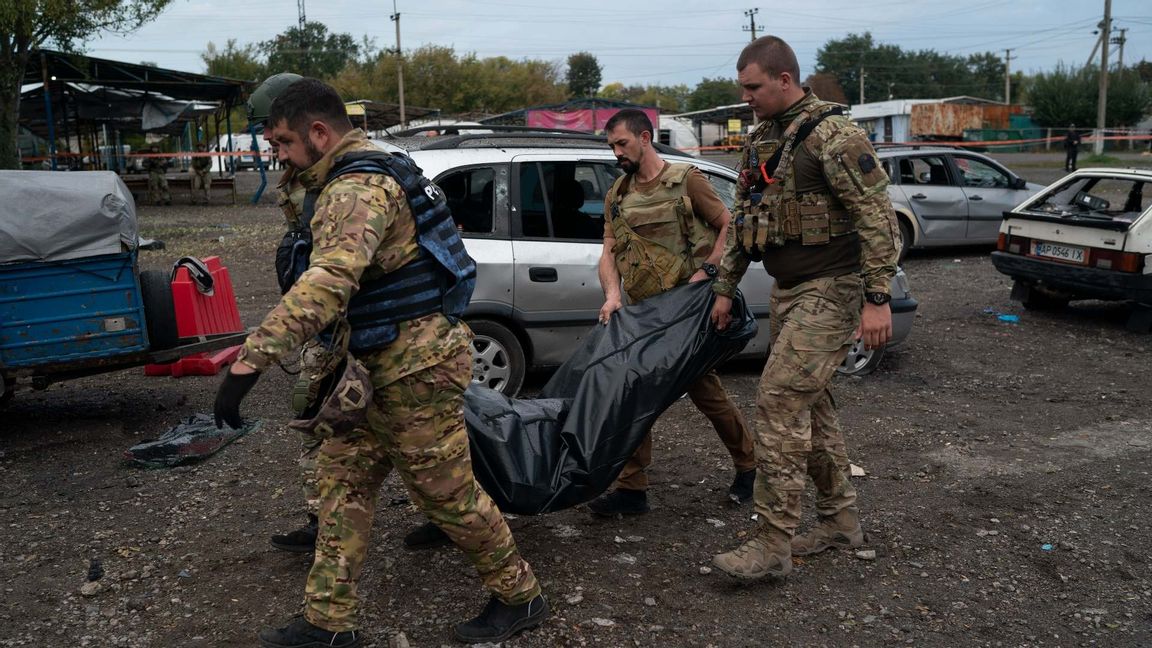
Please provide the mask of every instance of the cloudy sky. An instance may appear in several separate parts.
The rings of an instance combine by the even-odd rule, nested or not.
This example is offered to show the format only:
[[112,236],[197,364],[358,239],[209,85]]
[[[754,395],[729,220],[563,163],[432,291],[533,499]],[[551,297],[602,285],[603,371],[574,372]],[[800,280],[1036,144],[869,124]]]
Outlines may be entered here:
[[[550,0],[395,0],[401,19],[401,44],[405,50],[432,43],[479,55],[564,61],[571,52],[591,51],[603,65],[603,83],[695,85],[702,77],[735,77],[734,64],[740,49],[749,39],[747,10],[759,8],[755,17],[758,32],[780,35],[796,49],[804,77],[813,70],[817,49],[830,39],[869,30],[879,42],[897,45],[906,50],[933,49],[942,53],[960,55],[1013,48],[1012,68],[1031,72],[1051,69],[1060,62],[1084,65],[1097,38],[1093,33],[1103,16],[1104,0],[969,0],[963,3],[952,0],[814,0],[798,2],[666,0],[643,2],[592,0],[561,2]],[[269,39],[297,21],[297,0],[176,0],[158,20],[128,36],[106,36],[87,44],[90,55],[119,60],[156,62],[159,66],[203,73],[201,54],[209,41],[221,46],[230,38],[241,44]],[[304,0],[307,20],[324,22],[331,31],[373,38],[379,48],[395,47],[392,0]],[[1152,58],[1152,4],[1146,0],[1112,0],[1114,28],[1128,28],[1124,57],[1126,63]]]

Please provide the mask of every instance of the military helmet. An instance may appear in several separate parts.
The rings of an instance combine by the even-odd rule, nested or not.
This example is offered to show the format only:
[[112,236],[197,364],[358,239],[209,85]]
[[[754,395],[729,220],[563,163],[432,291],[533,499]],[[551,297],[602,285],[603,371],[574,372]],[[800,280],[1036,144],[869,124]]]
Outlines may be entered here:
[[285,72],[268,77],[250,96],[247,102],[247,113],[249,122],[263,122],[268,118],[271,104],[287,87],[304,78],[301,75]]
[[351,356],[346,356],[334,370],[322,378],[317,386],[317,395],[303,411],[297,414],[297,418],[289,422],[288,427],[317,438],[329,438],[338,433],[346,433],[367,424],[367,411],[372,401],[373,386],[370,372],[360,361]]

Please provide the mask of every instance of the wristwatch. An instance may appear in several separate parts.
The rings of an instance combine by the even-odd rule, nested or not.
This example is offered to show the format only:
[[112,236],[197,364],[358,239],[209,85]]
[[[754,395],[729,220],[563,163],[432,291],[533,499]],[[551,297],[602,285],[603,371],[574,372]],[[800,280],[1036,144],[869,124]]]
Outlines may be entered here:
[[887,304],[891,301],[891,295],[883,292],[865,292],[865,299],[868,303],[879,306]]
[[701,268],[709,278],[716,278],[718,275],[718,270],[717,266],[711,263],[703,263]]

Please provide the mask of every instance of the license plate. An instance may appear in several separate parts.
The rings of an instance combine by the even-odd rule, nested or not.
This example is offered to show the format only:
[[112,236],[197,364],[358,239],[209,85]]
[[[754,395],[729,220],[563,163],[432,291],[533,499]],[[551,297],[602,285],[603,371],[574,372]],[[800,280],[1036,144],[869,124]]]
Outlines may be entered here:
[[1032,254],[1036,256],[1050,258],[1080,264],[1085,264],[1085,249],[1081,247],[1063,245],[1046,242],[1034,241],[1032,244]]

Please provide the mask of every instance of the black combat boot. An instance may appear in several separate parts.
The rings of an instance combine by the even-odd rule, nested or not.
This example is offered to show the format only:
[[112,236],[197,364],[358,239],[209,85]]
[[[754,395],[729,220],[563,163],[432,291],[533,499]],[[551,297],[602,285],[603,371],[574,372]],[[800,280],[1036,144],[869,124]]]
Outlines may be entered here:
[[411,531],[404,537],[403,542],[405,548],[412,550],[424,550],[451,545],[452,541],[446,533],[433,523],[429,521]]
[[308,522],[304,527],[285,534],[271,536],[270,542],[273,547],[283,551],[295,553],[314,553],[318,530],[318,520],[316,515],[308,513]]
[[738,472],[737,473],[728,491],[729,497],[734,503],[739,504],[746,502],[753,497],[756,469],[752,469]]
[[609,517],[644,514],[651,510],[647,500],[646,491],[620,488],[589,502],[588,507],[593,514],[602,517]]
[[267,628],[258,633],[262,648],[353,648],[360,645],[360,632],[354,631],[332,632],[316,626],[311,623],[301,615],[293,618],[287,626],[280,628]]
[[520,631],[540,625],[550,614],[548,603],[541,593],[527,603],[513,606],[503,603],[497,597],[492,596],[480,615],[467,622],[459,624],[455,627],[455,636],[459,641],[470,644],[502,642]]

